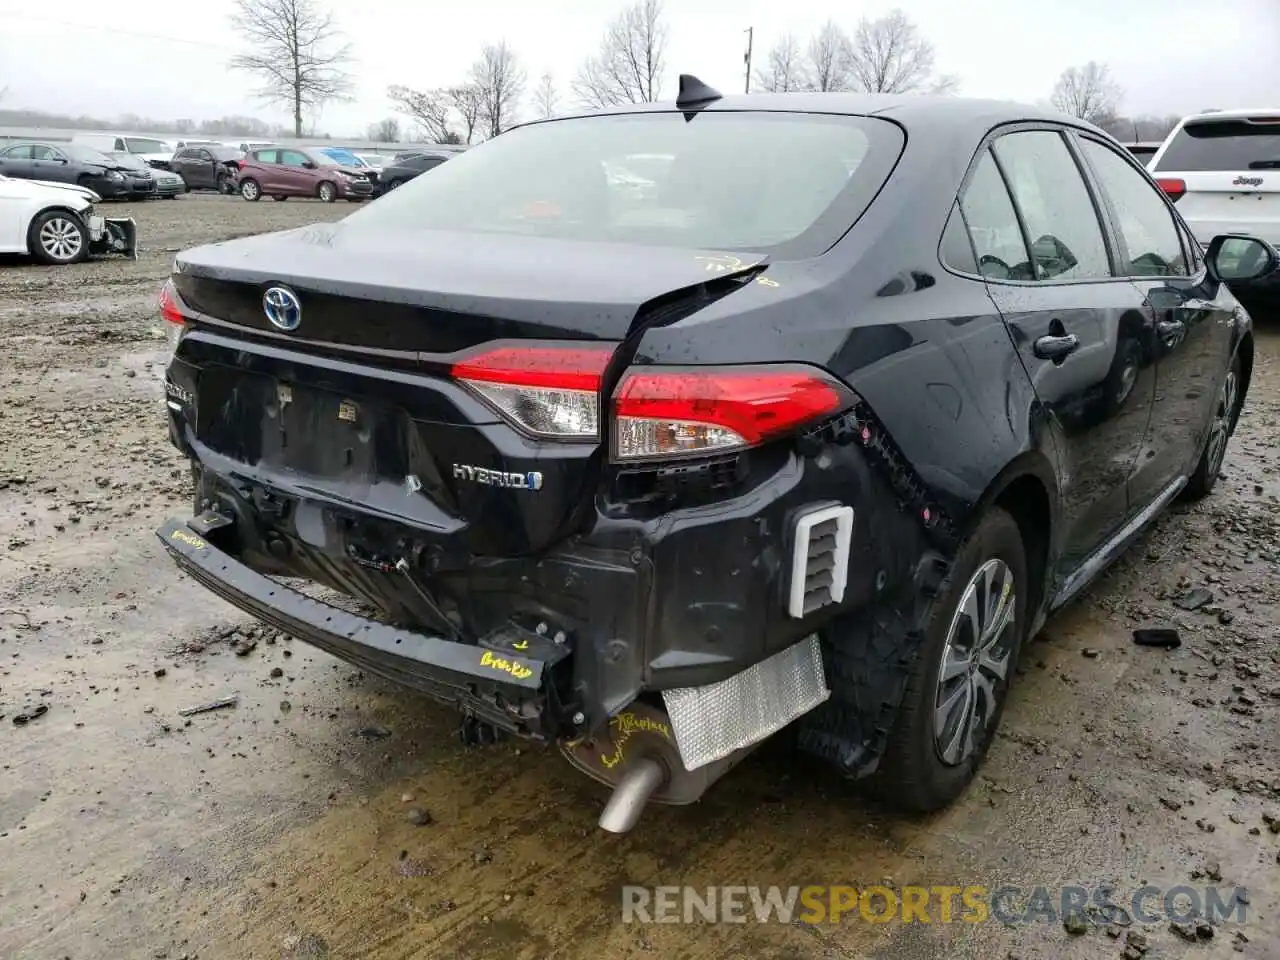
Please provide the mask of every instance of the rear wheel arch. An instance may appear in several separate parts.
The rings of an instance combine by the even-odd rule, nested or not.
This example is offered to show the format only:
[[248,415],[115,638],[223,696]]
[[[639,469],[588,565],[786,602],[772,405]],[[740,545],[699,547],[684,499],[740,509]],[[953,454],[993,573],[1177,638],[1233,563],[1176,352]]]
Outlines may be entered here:
[[1236,346],[1236,353],[1240,360],[1240,405],[1242,406],[1247,398],[1254,361],[1255,351],[1253,332],[1246,330],[1240,338]]
[[999,507],[1009,514],[1018,526],[1024,545],[1030,591],[1027,608],[1029,621],[1034,621],[1048,594],[1048,579],[1053,566],[1052,559],[1056,548],[1058,487],[1051,463],[1040,451],[1029,451],[1012,460],[988,486],[971,515],[970,528],[976,525],[990,508]]

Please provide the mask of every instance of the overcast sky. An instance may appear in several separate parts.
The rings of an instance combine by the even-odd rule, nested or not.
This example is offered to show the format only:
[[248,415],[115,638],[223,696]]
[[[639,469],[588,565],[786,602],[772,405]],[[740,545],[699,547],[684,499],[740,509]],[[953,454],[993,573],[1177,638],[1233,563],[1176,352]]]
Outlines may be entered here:
[[[936,46],[939,71],[959,75],[962,95],[1000,97],[1032,102],[1046,99],[1061,69],[1093,59],[1108,63],[1125,91],[1124,113],[1185,113],[1208,107],[1280,106],[1280,0],[1073,0],[1040,5],[1022,0],[863,0],[846,4],[825,0],[665,0],[665,18],[670,29],[665,86],[672,96],[677,72],[691,72],[726,92],[742,89],[747,26],[755,28],[757,64],[775,38],[788,30],[805,38],[830,17],[851,31],[860,15],[874,16],[900,5]],[[252,101],[253,80],[227,71],[226,61],[237,49],[237,37],[217,10],[227,4],[174,2],[115,5],[98,0],[64,0],[44,6],[25,0],[0,0],[0,88],[9,87],[1,105],[113,117],[125,113],[196,120],[235,114],[286,122],[287,111]],[[369,123],[393,113],[384,93],[389,83],[427,89],[460,81],[483,43],[505,39],[514,47],[529,74],[529,89],[541,74],[551,72],[567,104],[571,75],[582,57],[596,49],[601,32],[619,6],[605,0],[471,0],[439,4],[410,0],[365,0],[337,5],[339,23],[353,46],[356,101],[327,107],[319,126],[335,135],[362,133]]]

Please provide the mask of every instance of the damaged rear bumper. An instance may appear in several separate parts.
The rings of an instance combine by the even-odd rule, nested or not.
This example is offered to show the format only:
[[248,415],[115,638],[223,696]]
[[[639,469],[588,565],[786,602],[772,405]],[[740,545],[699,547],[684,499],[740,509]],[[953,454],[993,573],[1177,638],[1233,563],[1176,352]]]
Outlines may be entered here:
[[178,566],[207,589],[260,620],[370,672],[399,683],[504,731],[537,739],[554,738],[561,720],[555,683],[557,667],[567,659],[568,650],[537,634],[523,635],[515,631],[483,638],[483,643],[463,643],[426,633],[407,631],[350,613],[295,591],[246,566],[214,544],[217,529],[199,533],[202,517],[189,522],[171,518],[156,533]]

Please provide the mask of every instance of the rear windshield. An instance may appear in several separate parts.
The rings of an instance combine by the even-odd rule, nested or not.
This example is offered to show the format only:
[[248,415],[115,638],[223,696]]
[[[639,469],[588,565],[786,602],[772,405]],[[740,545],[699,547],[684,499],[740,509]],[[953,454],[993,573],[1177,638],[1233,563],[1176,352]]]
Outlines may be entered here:
[[1176,133],[1155,169],[1174,172],[1217,171],[1239,171],[1265,169],[1280,169],[1280,118],[1266,123],[1235,120],[1205,121],[1187,124]]
[[767,252],[780,256],[811,257],[828,249],[864,211],[893,168],[905,141],[899,126],[876,118],[790,113],[706,111],[688,122],[680,112],[641,113],[575,118],[534,124],[509,131],[440,165],[429,177],[418,177],[346,219],[364,224],[491,233],[512,233],[586,241]]

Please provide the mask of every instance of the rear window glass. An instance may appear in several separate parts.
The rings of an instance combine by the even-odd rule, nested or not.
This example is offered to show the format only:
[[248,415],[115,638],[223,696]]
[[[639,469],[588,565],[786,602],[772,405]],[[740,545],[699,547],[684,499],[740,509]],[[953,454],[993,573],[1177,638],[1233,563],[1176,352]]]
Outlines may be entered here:
[[897,125],[876,118],[784,113],[707,111],[688,121],[677,111],[577,118],[539,123],[512,130],[462,154],[346,218],[354,223],[489,233],[513,233],[584,241],[768,252],[781,257],[811,257],[828,249],[864,211],[891,171],[905,140]]
[[1254,123],[1243,121],[1207,121],[1188,124],[1176,133],[1154,170],[1185,172],[1208,171],[1238,171],[1280,168],[1280,119],[1266,123]]

